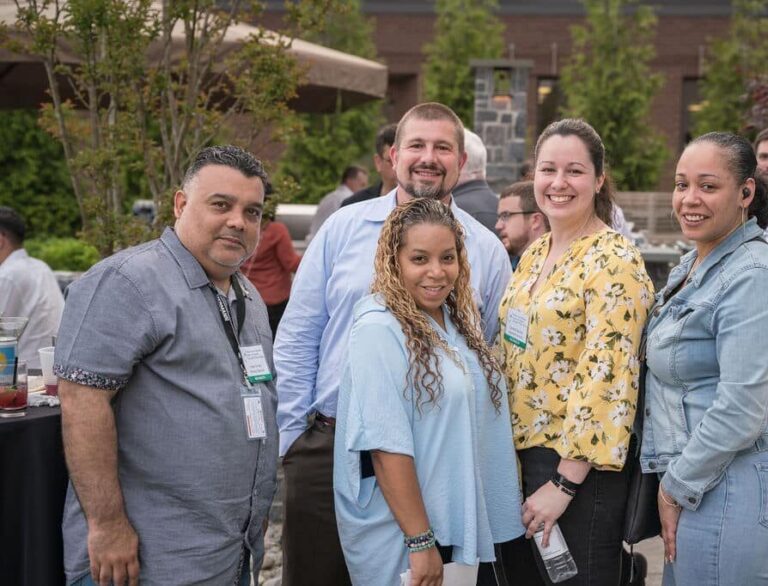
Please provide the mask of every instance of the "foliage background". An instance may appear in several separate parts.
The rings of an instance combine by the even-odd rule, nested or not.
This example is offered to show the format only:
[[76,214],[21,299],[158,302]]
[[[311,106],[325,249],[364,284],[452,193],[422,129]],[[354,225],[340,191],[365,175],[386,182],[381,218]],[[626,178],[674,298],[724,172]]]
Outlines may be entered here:
[[656,19],[651,7],[640,6],[636,0],[583,0],[587,15],[585,24],[571,27],[574,47],[570,63],[562,70],[561,87],[566,100],[563,115],[584,118],[593,126],[603,139],[611,174],[618,189],[636,191],[655,189],[668,152],[663,136],[649,125],[649,114],[652,100],[663,83],[662,75],[651,72],[650,63],[655,56],[654,39]]
[[[290,132],[295,123],[294,113],[287,107],[301,80],[302,72],[289,52],[290,39],[317,25],[318,17],[337,0],[301,0],[292,6],[290,31],[282,38],[256,27],[250,37],[225,53],[227,32],[235,22],[256,22],[263,5],[257,0],[176,0],[160,4],[149,0],[17,0],[17,26],[23,36],[0,36],[0,42],[11,51],[39,57],[48,76],[51,102],[41,108],[40,125],[60,142],[80,218],[80,236],[97,248],[102,256],[158,234],[170,216],[170,196],[179,186],[185,169],[199,150],[215,142],[232,142],[259,154],[261,149]],[[130,203],[137,196],[151,195],[158,212],[153,231],[129,215]],[[80,60],[77,67],[66,67],[60,61],[58,39],[65,39]],[[177,47],[171,51],[148,51],[152,47]],[[66,98],[67,89],[75,94],[72,100]]]
[[55,238],[25,240],[25,248],[29,255],[44,261],[54,270],[69,271],[86,271],[94,264],[100,260],[100,255],[96,248],[80,240],[73,238]]
[[751,136],[768,125],[768,38],[766,34],[768,22],[765,16],[768,5],[768,0],[732,0],[733,11],[729,31],[721,38],[713,40],[708,50],[705,65],[705,77],[700,83],[700,94],[703,106],[695,116],[695,131],[697,135],[716,130],[740,133]]
[[[300,130],[292,133],[288,138],[285,149],[278,166],[278,177],[288,178],[297,185],[296,193],[291,199],[296,202],[315,203],[338,186],[344,168],[351,164],[366,164],[374,150],[375,133],[384,122],[380,102],[371,102],[342,112],[339,105],[337,112],[330,114],[303,114],[299,116]],[[372,60],[376,60],[376,49],[373,40],[373,22],[363,16],[359,0],[339,0],[337,6],[325,12],[322,25],[304,35],[305,40]]]
[[473,59],[501,59],[504,53],[504,26],[495,14],[498,9],[498,0],[436,0],[435,7],[437,16],[433,40],[425,45],[423,50],[426,60],[424,68],[424,92],[426,101],[436,101],[447,105],[453,109],[467,128],[472,128],[474,120],[474,79],[469,62]]
[[25,220],[29,237],[62,236],[73,236],[80,227],[80,217],[60,144],[37,124],[38,113],[34,110],[0,110],[0,167],[3,175],[0,181],[0,205],[13,207]]

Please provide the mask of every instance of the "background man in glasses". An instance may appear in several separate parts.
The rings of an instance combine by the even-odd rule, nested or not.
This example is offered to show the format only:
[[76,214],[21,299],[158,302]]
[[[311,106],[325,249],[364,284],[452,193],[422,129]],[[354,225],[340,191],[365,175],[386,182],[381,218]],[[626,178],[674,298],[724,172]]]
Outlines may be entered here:
[[532,181],[522,181],[513,184],[502,191],[499,198],[497,220],[495,228],[509,254],[513,270],[515,269],[523,253],[536,239],[549,230],[548,220],[538,207],[535,200]]

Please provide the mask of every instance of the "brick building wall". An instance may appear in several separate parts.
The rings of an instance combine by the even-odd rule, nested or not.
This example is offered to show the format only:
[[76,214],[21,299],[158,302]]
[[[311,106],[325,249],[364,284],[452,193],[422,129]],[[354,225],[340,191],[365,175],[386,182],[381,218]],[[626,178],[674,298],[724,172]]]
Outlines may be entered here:
[[[684,143],[686,132],[684,125],[684,84],[700,77],[701,57],[711,39],[722,35],[727,31],[730,6],[729,0],[669,0],[656,2],[658,22],[655,43],[657,55],[651,66],[664,75],[665,81],[653,104],[650,123],[665,135],[671,155],[660,182],[660,188],[666,190],[671,184],[674,162]],[[538,118],[538,84],[541,79],[557,78],[571,51],[570,25],[584,21],[578,0],[548,0],[544,2],[525,2],[517,0],[500,0],[500,18],[506,26],[505,42],[514,45],[514,58],[533,61],[529,82],[528,105],[529,149],[541,122]],[[421,47],[432,38],[435,19],[433,2],[395,0],[379,1],[363,0],[363,10],[375,22],[375,40],[380,60],[389,67],[390,79],[385,113],[389,120],[396,121],[409,107],[421,100],[421,71],[424,60]],[[264,25],[276,26],[281,16],[281,1],[268,2],[269,9],[264,16]]]

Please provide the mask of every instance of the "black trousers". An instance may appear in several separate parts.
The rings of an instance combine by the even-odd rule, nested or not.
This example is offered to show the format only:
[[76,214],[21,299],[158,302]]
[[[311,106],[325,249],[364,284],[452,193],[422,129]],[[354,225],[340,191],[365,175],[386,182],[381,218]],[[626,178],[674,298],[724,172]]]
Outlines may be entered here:
[[266,305],[268,314],[268,318],[273,337],[274,340],[278,326],[281,320],[288,303],[288,298],[287,300],[271,305]]
[[[575,497],[558,521],[561,530],[578,569],[576,576],[560,584],[568,586],[615,586],[620,584],[623,552],[622,536],[629,478],[626,470],[619,472],[591,470]],[[502,545],[502,552],[506,574],[511,584],[526,586],[552,585],[534,542],[523,538]],[[560,456],[553,450],[545,448],[530,448],[518,452],[522,470],[523,491],[526,498],[548,481],[556,471]]]

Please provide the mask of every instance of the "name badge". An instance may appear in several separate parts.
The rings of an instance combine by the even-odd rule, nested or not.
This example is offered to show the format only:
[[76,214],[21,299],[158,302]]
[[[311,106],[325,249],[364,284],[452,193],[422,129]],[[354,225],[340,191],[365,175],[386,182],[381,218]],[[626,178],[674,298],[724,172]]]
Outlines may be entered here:
[[240,350],[244,365],[246,369],[249,383],[255,383],[271,381],[273,377],[268,364],[262,345],[260,344],[251,346],[242,346]]
[[525,350],[527,343],[528,317],[524,312],[517,309],[510,308],[507,314],[504,337],[507,341],[520,348]]
[[245,425],[247,438],[250,440],[260,440],[266,438],[266,429],[261,398],[261,394],[248,393],[242,395],[242,399],[244,408]]

